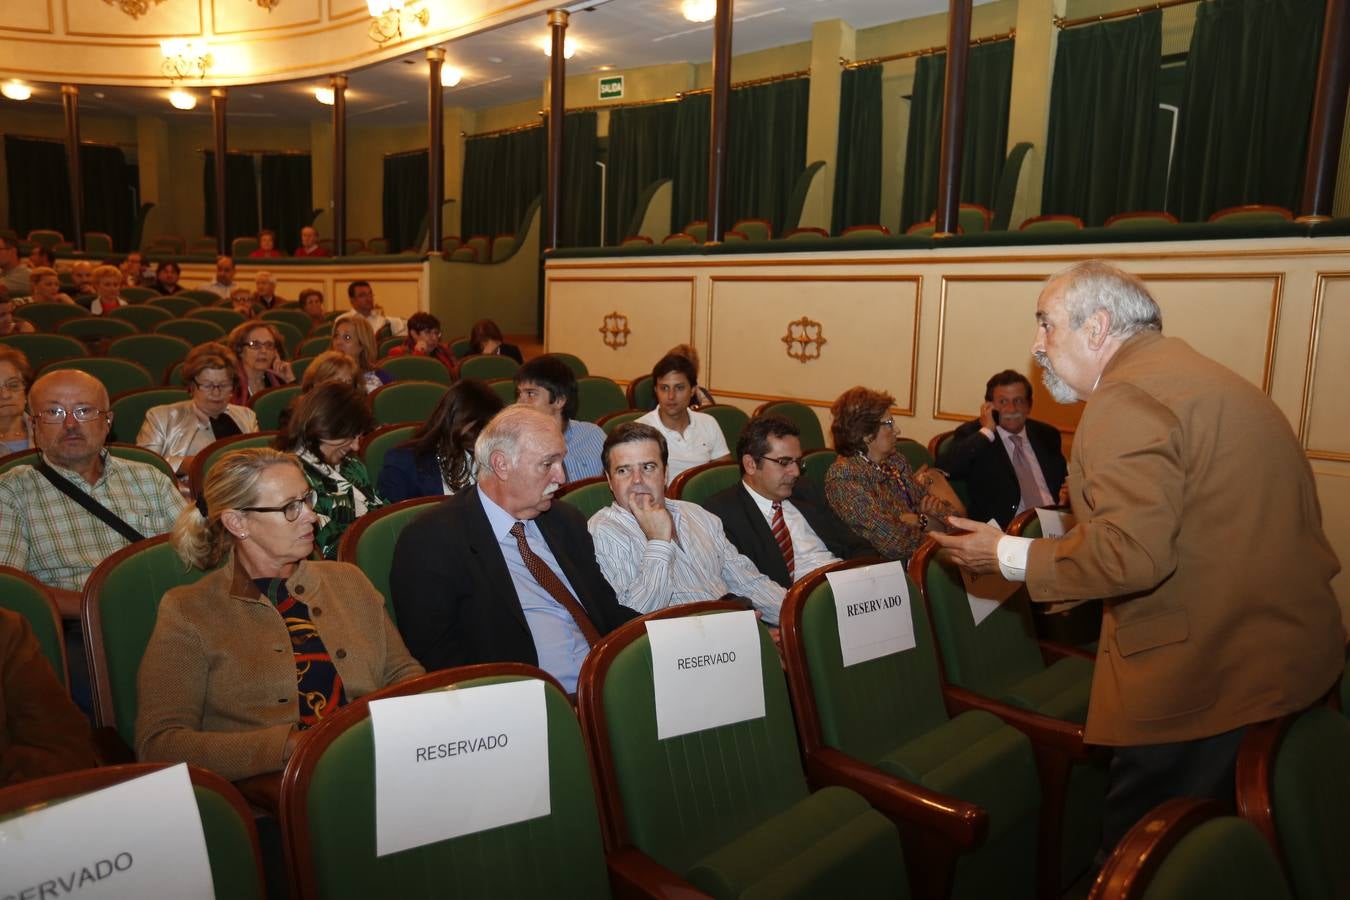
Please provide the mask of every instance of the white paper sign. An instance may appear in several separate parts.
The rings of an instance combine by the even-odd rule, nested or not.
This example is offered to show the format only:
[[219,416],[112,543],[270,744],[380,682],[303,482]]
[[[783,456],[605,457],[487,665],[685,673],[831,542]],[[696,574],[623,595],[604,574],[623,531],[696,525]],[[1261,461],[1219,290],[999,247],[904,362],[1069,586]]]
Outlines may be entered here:
[[834,594],[843,665],[847,667],[884,656],[902,652],[916,646],[911,602],[903,563],[895,561],[875,565],[825,573]]
[[1022,586],[1021,583],[1009,581],[998,574],[975,575],[962,568],[961,572],[975,626],[979,625]]
[[1047,538],[1060,538],[1076,524],[1076,519],[1071,512],[1037,507],[1036,511],[1043,536]]
[[28,900],[73,897],[83,900],[143,900],[147,898],[214,898],[213,884],[199,812],[186,765],[177,765],[0,823],[0,897]]
[[743,611],[646,622],[651,651],[658,740],[766,716],[758,625],[753,611]]
[[525,680],[377,700],[370,703],[375,749],[376,835],[379,856],[550,814],[547,714],[543,681]]

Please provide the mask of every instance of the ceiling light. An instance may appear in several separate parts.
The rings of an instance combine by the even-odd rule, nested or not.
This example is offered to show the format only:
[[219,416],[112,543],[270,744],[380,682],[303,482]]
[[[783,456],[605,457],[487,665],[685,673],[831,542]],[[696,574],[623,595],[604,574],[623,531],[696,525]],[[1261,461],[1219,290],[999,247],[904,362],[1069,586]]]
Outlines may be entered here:
[[454,66],[444,65],[441,70],[441,83],[443,87],[455,87],[461,82],[464,74],[462,70]]
[[11,80],[0,86],[0,94],[9,99],[19,101],[23,101],[27,100],[31,97],[32,91],[31,86],[17,80]]
[[313,97],[321,104],[332,106],[335,102],[334,90],[330,87],[318,87],[313,90]]
[[197,99],[195,95],[189,92],[178,90],[174,90],[169,93],[168,98],[172,106],[181,110],[191,110],[195,108],[197,104]]
[[687,21],[699,23],[712,20],[716,14],[716,0],[683,0],[681,7],[682,14]]
[[[576,43],[570,37],[564,39],[564,59],[571,59],[575,54],[578,48]],[[552,47],[552,37],[547,35],[540,40],[539,45],[545,54],[551,57]]]

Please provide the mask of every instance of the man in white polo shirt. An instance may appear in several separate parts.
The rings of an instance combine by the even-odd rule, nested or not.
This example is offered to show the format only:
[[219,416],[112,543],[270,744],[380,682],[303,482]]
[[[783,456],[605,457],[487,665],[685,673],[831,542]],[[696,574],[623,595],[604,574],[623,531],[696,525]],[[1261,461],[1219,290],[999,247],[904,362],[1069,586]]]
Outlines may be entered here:
[[669,353],[655,365],[652,372],[653,386],[658,406],[637,421],[657,429],[666,440],[669,459],[666,469],[667,485],[683,471],[716,459],[729,458],[730,453],[720,426],[712,416],[688,409],[698,378],[693,362],[683,356]]

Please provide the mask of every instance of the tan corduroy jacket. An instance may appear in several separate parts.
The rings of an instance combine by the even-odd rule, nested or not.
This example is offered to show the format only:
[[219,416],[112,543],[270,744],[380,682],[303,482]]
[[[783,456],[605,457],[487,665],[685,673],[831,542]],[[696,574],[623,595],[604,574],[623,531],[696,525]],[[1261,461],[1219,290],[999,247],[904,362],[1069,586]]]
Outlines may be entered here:
[[[194,584],[175,588],[165,594],[138,674],[138,711],[135,728],[137,758],[146,761],[189,762],[233,780],[282,769],[284,744],[298,718],[297,675],[291,641],[282,617],[233,560]],[[351,699],[425,673],[422,667],[409,655],[376,590],[360,570],[346,563],[303,561],[287,581],[288,590],[305,604]]]

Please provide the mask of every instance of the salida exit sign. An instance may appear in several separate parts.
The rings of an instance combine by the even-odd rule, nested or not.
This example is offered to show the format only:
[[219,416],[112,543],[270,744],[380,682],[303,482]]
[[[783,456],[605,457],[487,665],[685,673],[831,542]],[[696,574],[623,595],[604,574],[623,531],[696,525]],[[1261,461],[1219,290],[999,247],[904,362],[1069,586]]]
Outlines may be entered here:
[[604,76],[599,79],[599,88],[598,95],[600,100],[617,99],[624,97],[624,75],[616,75],[614,76]]

